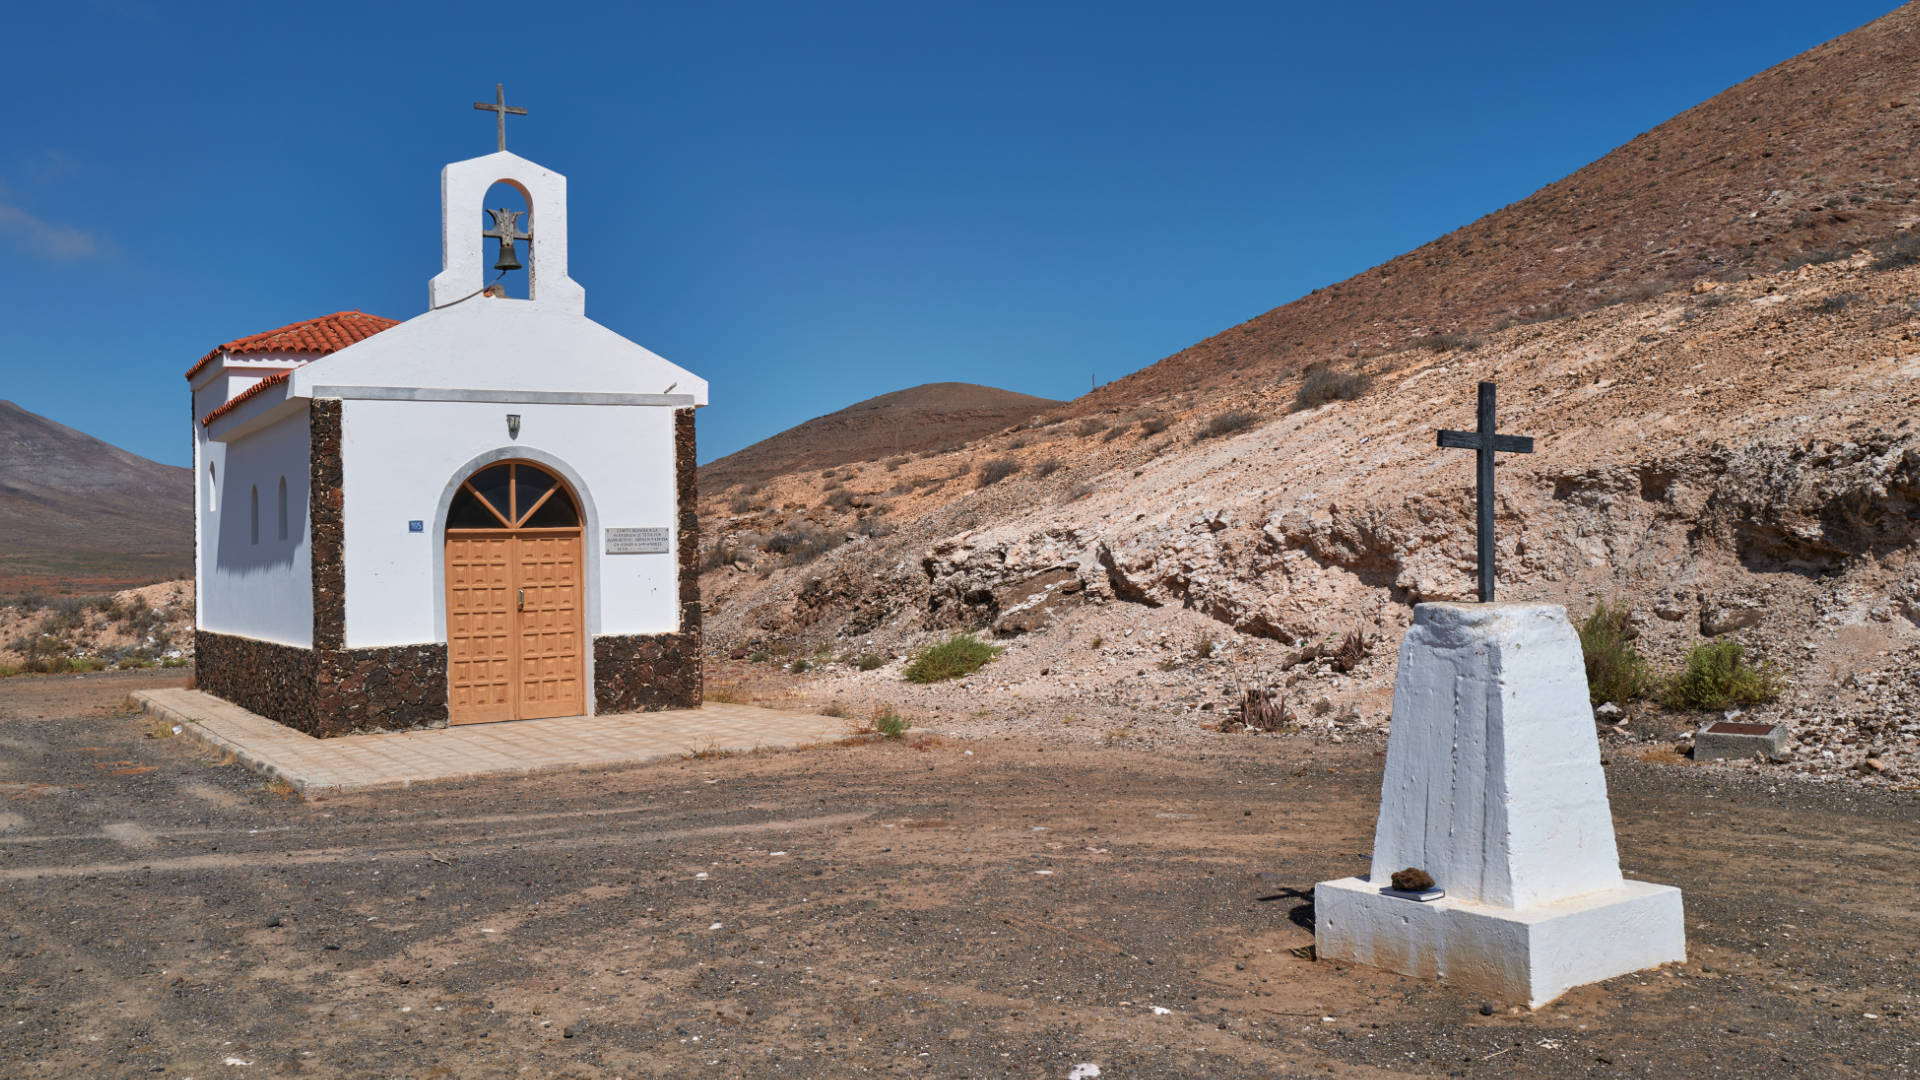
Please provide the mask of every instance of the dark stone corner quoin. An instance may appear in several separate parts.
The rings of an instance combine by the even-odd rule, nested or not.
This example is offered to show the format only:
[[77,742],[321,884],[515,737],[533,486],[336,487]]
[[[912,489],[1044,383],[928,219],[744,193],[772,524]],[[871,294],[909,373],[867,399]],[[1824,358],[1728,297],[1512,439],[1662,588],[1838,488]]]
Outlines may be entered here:
[[[315,737],[439,727],[447,725],[448,649],[444,642],[365,649],[345,649],[344,509],[341,461],[341,403],[331,398],[311,402],[310,520],[312,532],[313,648],[304,648],[204,630],[195,631],[196,677],[200,689]],[[699,541],[694,409],[682,407],[674,416],[679,624],[677,632],[643,635],[607,635],[593,639],[595,710],[600,713],[696,708],[703,702],[702,615],[698,582]]]

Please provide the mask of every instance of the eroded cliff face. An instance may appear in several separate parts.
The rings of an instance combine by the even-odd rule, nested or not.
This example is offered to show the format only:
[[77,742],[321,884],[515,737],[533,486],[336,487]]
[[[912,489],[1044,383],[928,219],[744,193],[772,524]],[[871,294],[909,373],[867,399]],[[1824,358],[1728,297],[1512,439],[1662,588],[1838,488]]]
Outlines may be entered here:
[[[1359,631],[1396,641],[1416,602],[1473,596],[1472,453],[1435,447],[1434,429],[1469,427],[1479,379],[1499,383],[1501,429],[1535,436],[1537,452],[1500,458],[1497,542],[1501,597],[1564,603],[1577,621],[1602,599],[1626,602],[1655,664],[1672,664],[1703,637],[1731,634],[1786,668],[1793,684],[1779,711],[1811,730],[1861,705],[1839,682],[1899,683],[1876,673],[1914,670],[1920,637],[1920,435],[1910,422],[1920,387],[1915,307],[1920,270],[1872,270],[1863,258],[1503,331],[1471,350],[1401,352],[1361,361],[1374,383],[1365,396],[1289,413],[1297,380],[1166,401],[1161,432],[1135,414],[1044,423],[911,463],[780,478],[765,494],[766,512],[719,513],[733,493],[713,493],[709,532],[743,542],[740,564],[707,574],[710,633],[736,652],[782,639],[801,651],[902,650],[952,628],[984,628],[1037,656],[1108,622],[1212,627],[1236,657],[1238,683],[1285,679],[1305,645]],[[790,566],[754,546],[771,530],[811,526],[854,536],[814,562]],[[1329,694],[1376,722],[1392,664],[1378,663],[1328,683]],[[1232,435],[1199,437],[1210,419],[1237,409],[1258,419]],[[1023,466],[1012,478],[979,488],[972,468],[994,458]],[[868,508],[839,511],[823,503],[825,483],[860,493]]]

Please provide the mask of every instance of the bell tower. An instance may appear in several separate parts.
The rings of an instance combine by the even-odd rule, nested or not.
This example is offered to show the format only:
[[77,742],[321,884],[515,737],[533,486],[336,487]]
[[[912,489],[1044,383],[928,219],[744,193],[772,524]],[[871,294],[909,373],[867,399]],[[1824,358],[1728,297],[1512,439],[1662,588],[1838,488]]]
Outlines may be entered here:
[[[446,165],[442,174],[442,216],[443,270],[430,281],[430,308],[441,309],[475,296],[487,285],[486,239],[496,239],[503,257],[517,240],[528,241],[528,298],[523,301],[498,300],[489,302],[526,303],[570,314],[584,314],[584,291],[568,274],[566,177],[505,150],[505,116],[526,114],[524,109],[505,106],[503,92],[498,88],[495,104],[475,103],[475,109],[497,112],[498,148],[494,153]],[[529,220],[524,224],[493,215],[494,229],[481,228],[484,195],[496,183],[506,183],[520,192],[527,202]]]

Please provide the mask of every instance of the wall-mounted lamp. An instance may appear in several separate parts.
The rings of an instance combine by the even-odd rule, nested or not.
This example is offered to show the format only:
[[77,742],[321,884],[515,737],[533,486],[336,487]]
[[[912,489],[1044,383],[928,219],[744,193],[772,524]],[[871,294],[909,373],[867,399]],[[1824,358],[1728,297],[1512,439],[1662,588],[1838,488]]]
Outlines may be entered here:
[[506,420],[510,438],[517,438],[520,430],[521,422],[521,418],[520,414],[507,414]]

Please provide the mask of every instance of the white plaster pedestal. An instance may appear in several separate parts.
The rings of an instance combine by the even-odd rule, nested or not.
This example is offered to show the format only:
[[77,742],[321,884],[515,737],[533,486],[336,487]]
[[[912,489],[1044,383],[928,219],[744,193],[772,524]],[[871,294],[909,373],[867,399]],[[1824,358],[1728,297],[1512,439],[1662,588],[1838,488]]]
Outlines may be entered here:
[[[1316,948],[1319,959],[1358,963],[1475,988],[1503,1001],[1539,1008],[1572,987],[1686,958],[1681,893],[1675,888],[1622,879],[1578,640],[1561,607],[1552,604],[1420,604],[1401,648],[1379,820],[1369,876],[1322,882],[1315,889]],[[1447,896],[1424,903],[1381,894],[1393,872],[1410,866],[1427,870]]]

